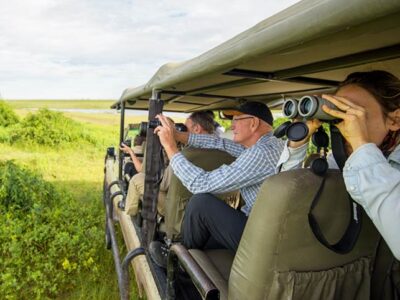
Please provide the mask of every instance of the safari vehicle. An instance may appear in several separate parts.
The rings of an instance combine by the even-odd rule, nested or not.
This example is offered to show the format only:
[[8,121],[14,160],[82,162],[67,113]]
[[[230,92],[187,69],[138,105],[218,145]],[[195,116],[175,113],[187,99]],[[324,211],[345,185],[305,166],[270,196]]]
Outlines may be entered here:
[[[352,248],[343,252],[330,249],[317,238],[310,226],[308,218],[313,197],[321,182],[321,177],[306,169],[283,172],[267,179],[261,188],[255,205],[250,215],[236,255],[226,250],[209,250],[187,249],[179,243],[179,221],[183,214],[184,207],[168,207],[177,200],[184,204],[191,196],[176,177],[172,178],[168,194],[165,215],[161,216],[157,210],[158,184],[163,166],[160,160],[161,144],[151,128],[147,128],[145,189],[141,211],[137,216],[131,217],[124,212],[124,199],[127,187],[122,168],[124,157],[109,148],[105,161],[104,202],[106,209],[106,234],[108,246],[112,249],[118,277],[121,299],[129,299],[129,269],[132,265],[140,293],[145,293],[148,299],[381,299],[390,299],[394,295],[386,290],[388,263],[392,258],[382,245],[382,240],[367,216],[363,214],[359,235]],[[147,110],[149,121],[162,111],[185,112],[207,110],[220,111],[246,101],[262,101],[273,109],[280,109],[285,98],[298,98],[302,96],[333,92],[337,86],[349,73],[376,69],[385,70],[400,77],[400,1],[396,0],[304,0],[258,24],[233,38],[195,58],[179,63],[164,64],[145,85],[125,90],[119,100],[112,107],[121,111],[121,128],[120,141],[123,141],[124,119],[126,109]],[[351,218],[351,212],[340,172],[328,170],[326,185],[313,212],[327,241],[336,242],[342,237]],[[152,262],[147,249],[150,241],[165,238],[171,242],[167,271],[159,268]],[[208,169],[233,161],[223,153],[209,155],[207,149],[184,153],[192,162]],[[115,232],[116,228],[121,229],[128,254],[121,260]]]

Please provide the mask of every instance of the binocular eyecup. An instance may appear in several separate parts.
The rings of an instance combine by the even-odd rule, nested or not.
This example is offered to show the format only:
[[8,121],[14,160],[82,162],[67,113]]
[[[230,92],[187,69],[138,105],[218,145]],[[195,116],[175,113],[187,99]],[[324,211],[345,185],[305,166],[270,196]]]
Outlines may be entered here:
[[286,121],[286,122],[282,124],[277,128],[274,131],[274,136],[278,138],[283,138],[281,137],[287,136],[288,139],[292,141],[298,141],[302,140],[308,135],[309,131],[309,130],[306,124],[302,122],[296,122]]
[[336,119],[336,118],[326,113],[321,109],[324,104],[333,109],[338,109],[335,105],[323,98],[318,96],[303,96],[300,100],[294,99],[287,99],[284,103],[282,109],[283,116],[292,119],[298,118],[311,119],[318,119],[322,121],[331,121]]

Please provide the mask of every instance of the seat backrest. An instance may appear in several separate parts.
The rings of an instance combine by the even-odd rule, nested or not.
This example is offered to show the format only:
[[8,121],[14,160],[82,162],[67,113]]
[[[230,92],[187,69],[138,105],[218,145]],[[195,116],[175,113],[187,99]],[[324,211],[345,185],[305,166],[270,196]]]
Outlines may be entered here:
[[[363,212],[362,229],[356,244],[352,251],[346,254],[338,254],[325,247],[316,239],[309,225],[308,216],[311,203],[320,185],[322,178],[314,174],[308,169],[300,169],[281,173],[268,178],[262,186],[245,228],[241,241],[232,266],[229,282],[229,299],[368,299],[370,290],[370,271],[379,237],[378,233],[369,218]],[[313,212],[327,240],[332,244],[336,243],[344,233],[350,219],[351,211],[341,172],[329,169],[324,189],[319,202]]]
[[[192,195],[175,175],[172,175],[166,201],[165,212],[166,233],[168,238],[173,239],[179,238],[180,231],[186,205]],[[195,165],[207,171],[213,170],[224,164],[229,165],[236,159],[226,152],[213,149],[204,149],[188,147],[182,150],[183,155],[191,162]],[[232,193],[221,195],[221,198],[231,197]]]

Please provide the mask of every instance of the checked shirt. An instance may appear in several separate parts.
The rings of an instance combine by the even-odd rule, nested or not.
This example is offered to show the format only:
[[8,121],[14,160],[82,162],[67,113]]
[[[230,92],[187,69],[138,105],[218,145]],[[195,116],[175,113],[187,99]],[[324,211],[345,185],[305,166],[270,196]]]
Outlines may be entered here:
[[228,139],[219,138],[213,135],[203,135],[189,134],[188,146],[200,148],[218,149],[227,152],[237,159],[231,165],[223,165],[217,169],[208,172],[194,165],[185,158],[180,152],[174,155],[170,162],[174,172],[188,190],[193,194],[204,193],[212,193],[216,194],[239,190],[245,203],[241,210],[248,216],[255,202],[257,194],[262,183],[269,176],[275,174],[275,168],[285,143],[273,136],[271,132],[260,138],[253,147],[247,148]]

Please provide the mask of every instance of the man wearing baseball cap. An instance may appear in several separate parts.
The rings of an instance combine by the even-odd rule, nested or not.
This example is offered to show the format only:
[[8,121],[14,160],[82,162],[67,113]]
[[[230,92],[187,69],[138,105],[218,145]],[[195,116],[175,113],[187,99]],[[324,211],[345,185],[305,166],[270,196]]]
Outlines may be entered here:
[[[175,174],[189,191],[194,194],[187,205],[182,226],[182,243],[188,248],[225,248],[236,252],[246,222],[255,200],[260,187],[264,180],[275,173],[275,168],[283,148],[283,141],[279,140],[273,136],[273,117],[270,110],[265,104],[258,102],[247,102],[233,109],[224,111],[224,115],[232,119],[233,140],[225,139],[210,135],[199,135],[176,131],[174,126],[162,115],[157,116],[163,125],[156,128],[154,132],[158,135],[163,146],[170,160],[170,164]],[[212,171],[206,171],[192,164],[181,154],[176,146],[176,140],[192,147],[217,149],[228,152],[237,159],[231,164],[222,166]],[[240,210],[236,210],[213,195],[227,192],[239,190],[245,203]],[[165,267],[167,254],[166,246],[157,241],[150,243],[150,253],[156,264]]]

